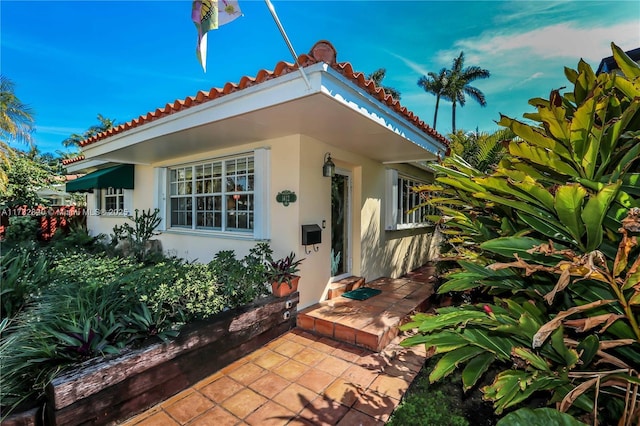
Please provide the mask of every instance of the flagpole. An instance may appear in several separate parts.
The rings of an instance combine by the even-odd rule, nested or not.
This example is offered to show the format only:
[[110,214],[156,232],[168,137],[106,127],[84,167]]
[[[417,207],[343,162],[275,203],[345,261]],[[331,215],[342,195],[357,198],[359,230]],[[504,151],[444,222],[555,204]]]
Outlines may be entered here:
[[295,62],[297,65],[302,77],[305,82],[308,89],[311,90],[311,85],[302,67],[298,61],[298,57],[284,29],[270,0],[264,0],[279,30],[293,57]]

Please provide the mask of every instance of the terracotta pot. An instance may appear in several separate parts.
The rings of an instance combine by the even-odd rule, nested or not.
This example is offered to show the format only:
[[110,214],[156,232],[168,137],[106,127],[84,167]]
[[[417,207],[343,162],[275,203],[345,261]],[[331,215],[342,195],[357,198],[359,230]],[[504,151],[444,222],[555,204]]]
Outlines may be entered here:
[[291,287],[285,282],[280,283],[276,282],[272,282],[272,292],[274,296],[279,297],[285,297],[297,291],[299,281],[300,277],[299,276],[295,276],[291,278]]

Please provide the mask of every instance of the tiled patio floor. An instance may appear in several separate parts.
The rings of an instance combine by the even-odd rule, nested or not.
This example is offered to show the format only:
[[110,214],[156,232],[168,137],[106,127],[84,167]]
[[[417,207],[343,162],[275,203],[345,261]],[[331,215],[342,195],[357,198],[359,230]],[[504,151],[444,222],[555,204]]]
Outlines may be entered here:
[[244,357],[204,380],[136,417],[125,422],[125,426],[206,425],[216,426],[235,425],[364,425],[383,425],[424,363],[425,352],[423,347],[405,349],[398,346],[399,336],[379,354],[296,329],[271,342],[264,347]]
[[383,290],[380,294],[364,300],[354,300],[343,297],[339,297],[321,302],[298,312],[297,325],[302,329],[343,342],[350,343],[374,351],[379,351],[386,347],[396,336],[398,332],[398,326],[411,312],[424,310],[427,306],[429,297],[434,293],[434,286],[429,275],[415,273],[409,278],[381,278],[368,283],[366,287]]

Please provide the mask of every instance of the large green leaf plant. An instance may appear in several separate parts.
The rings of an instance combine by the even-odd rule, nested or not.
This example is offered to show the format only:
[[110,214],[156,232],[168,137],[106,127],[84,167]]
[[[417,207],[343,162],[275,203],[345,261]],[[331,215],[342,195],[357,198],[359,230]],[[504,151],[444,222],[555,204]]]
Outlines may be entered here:
[[640,67],[613,43],[613,55],[621,72],[596,75],[587,63],[580,61],[576,70],[565,68],[565,75],[574,88],[568,92],[552,91],[549,99],[536,98],[529,101],[538,111],[524,115],[533,125],[503,116],[499,123],[517,135],[508,143],[508,153],[490,173],[482,173],[459,157],[451,156],[435,167],[438,173],[435,184],[424,188],[440,195],[427,201],[439,208],[440,216],[429,218],[445,228],[458,265],[437,292],[479,290],[487,302],[436,309],[436,314],[416,314],[405,329],[415,328],[420,332],[402,342],[406,346],[424,344],[443,354],[430,376],[433,382],[461,367],[464,388],[474,387],[489,369],[494,382],[482,388],[485,399],[493,401],[497,414],[543,398],[558,409],[575,415],[587,423],[630,425],[640,421],[640,327],[640,260],[637,236],[640,230]]

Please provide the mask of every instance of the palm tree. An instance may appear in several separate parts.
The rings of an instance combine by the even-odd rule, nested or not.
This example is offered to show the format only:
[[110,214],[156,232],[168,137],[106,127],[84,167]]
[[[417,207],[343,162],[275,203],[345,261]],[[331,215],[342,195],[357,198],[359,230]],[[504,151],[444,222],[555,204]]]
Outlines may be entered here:
[[489,71],[478,66],[471,66],[464,69],[464,52],[461,52],[459,56],[453,61],[453,66],[448,72],[449,79],[447,85],[446,92],[446,96],[452,103],[452,134],[456,131],[455,123],[456,113],[456,105],[459,103],[462,108],[466,103],[466,95],[477,101],[482,106],[486,106],[486,100],[484,94],[477,88],[468,84],[478,79],[488,78],[491,75]]
[[377,87],[381,87],[385,92],[391,95],[394,100],[400,100],[401,94],[398,90],[392,87],[382,85],[382,81],[386,74],[386,68],[380,68],[365,77],[368,79],[373,81]]
[[422,76],[417,82],[418,86],[422,87],[425,91],[436,96],[436,101],[433,126],[434,130],[436,129],[437,120],[440,98],[448,99],[446,93],[447,85],[449,78],[447,68],[442,68],[437,74],[433,72],[429,72],[426,76]]
[[0,75],[0,192],[6,191],[9,182],[7,172],[10,167],[10,159],[13,155],[13,151],[9,145],[9,141],[16,141],[23,142],[31,146],[32,142],[31,134],[34,127],[34,120],[32,111],[26,104],[22,103],[15,94],[15,85],[7,76]]
[[5,76],[0,75],[0,135],[2,142],[17,141],[24,142],[31,145],[32,141],[31,134],[33,130],[34,122],[33,114],[29,106],[21,102],[15,94],[15,86],[13,82]]
[[73,133],[69,137],[62,141],[63,146],[67,147],[72,146],[79,147],[81,142],[91,137],[103,132],[110,130],[116,126],[116,119],[105,118],[101,113],[97,115],[98,124],[92,126],[86,131],[82,134]]

